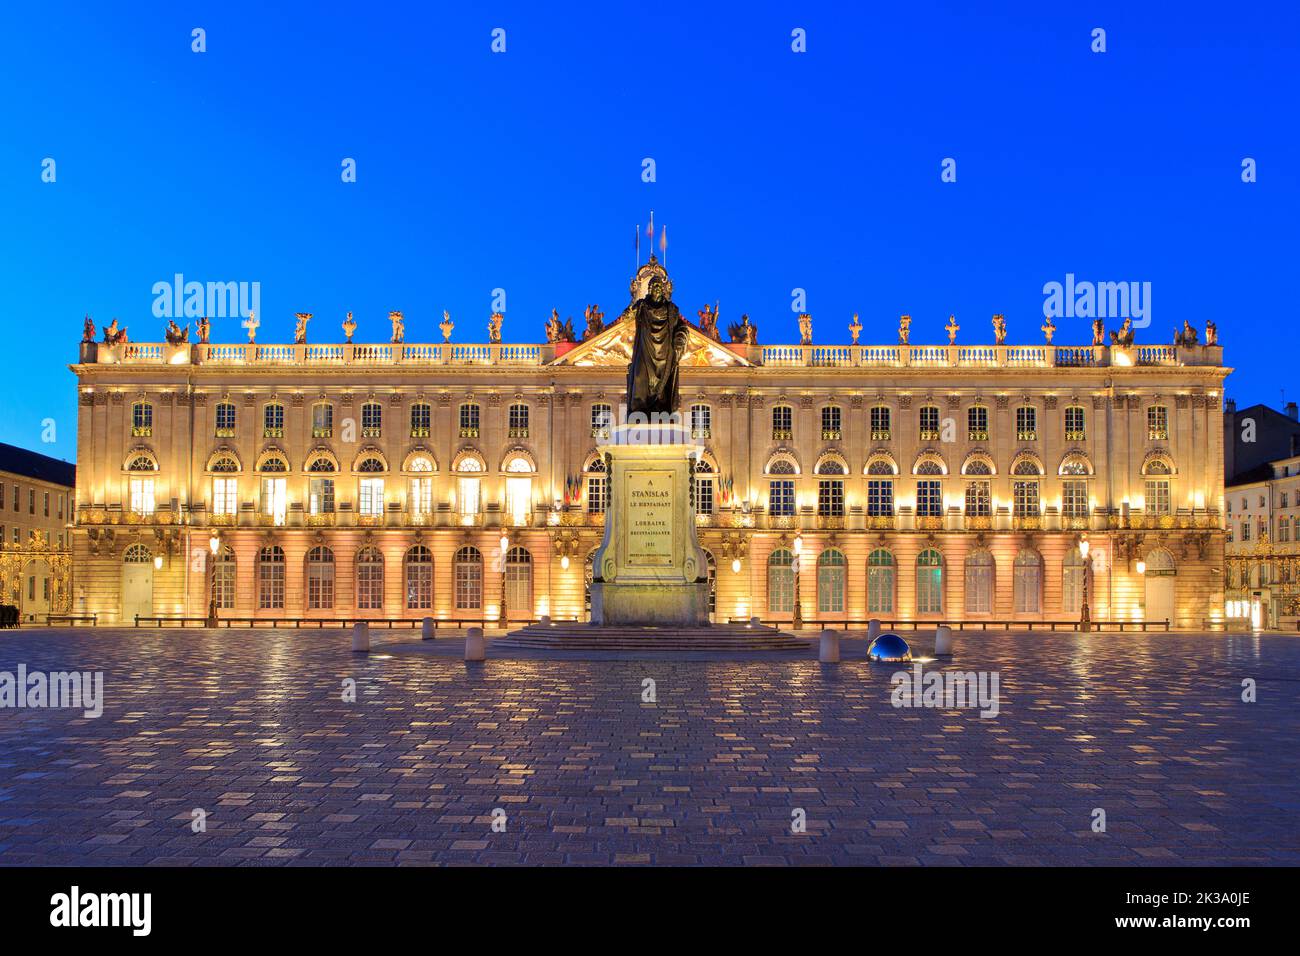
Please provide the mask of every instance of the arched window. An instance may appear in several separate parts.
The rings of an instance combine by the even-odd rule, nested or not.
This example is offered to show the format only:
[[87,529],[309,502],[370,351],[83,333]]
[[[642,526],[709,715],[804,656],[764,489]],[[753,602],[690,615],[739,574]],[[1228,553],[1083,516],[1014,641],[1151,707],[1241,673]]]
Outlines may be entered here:
[[1081,613],[1087,572],[1086,562],[1077,547],[1070,547],[1064,557],[1062,573],[1062,611],[1073,615]]
[[836,549],[830,548],[823,551],[819,556],[817,566],[817,587],[818,613],[843,613],[845,606],[845,596],[847,563],[844,553]]
[[943,610],[943,562],[940,553],[934,549],[926,549],[918,555],[916,567],[916,590],[917,614],[940,614]]
[[711,515],[714,510],[714,482],[713,467],[701,456],[695,462],[691,481],[690,494],[690,502],[697,514]]
[[142,544],[136,544],[131,545],[127,548],[124,554],[124,563],[133,564],[143,564],[151,562],[152,556],[149,548]]
[[868,612],[892,614],[894,610],[895,576],[895,562],[892,553],[886,549],[879,548],[872,551],[868,559]]
[[989,550],[981,549],[967,555],[965,562],[965,613],[970,614],[987,614],[992,612],[995,569],[995,561]]
[[1173,470],[1167,461],[1160,459],[1153,459],[1146,464],[1143,470],[1145,476],[1144,487],[1144,512],[1153,515],[1167,515],[1172,513],[1171,478]]
[[283,549],[278,546],[266,546],[259,551],[257,566],[258,607],[262,609],[283,609],[285,605],[285,557]]
[[234,550],[228,545],[222,547],[214,562],[211,599],[218,609],[228,610],[235,608],[236,584],[236,560]]
[[793,553],[786,548],[779,548],[771,553],[768,560],[768,593],[767,600],[769,613],[792,613],[794,605],[794,586]]
[[325,455],[319,455],[309,462],[306,470],[310,474],[308,489],[308,513],[315,516],[334,514],[335,508],[335,481],[332,476],[336,470],[333,460]]
[[[840,478],[822,478],[818,483],[817,515],[825,517],[841,517],[845,514],[844,481]],[[824,460],[816,465],[816,473],[821,476],[843,476],[847,470],[842,460],[832,457]]]
[[590,461],[586,470],[586,512],[594,514],[603,514],[608,507],[609,487],[604,460],[598,456]]
[[1042,572],[1042,560],[1036,551],[1024,549],[1017,556],[1014,563],[1014,608],[1016,614],[1037,614],[1041,612]]
[[483,604],[483,565],[481,552],[476,547],[464,546],[455,553],[453,566],[454,576],[454,601],[456,610],[474,610],[481,609]]
[[357,596],[356,607],[361,610],[371,610],[382,609],[384,605],[384,561],[381,553],[374,547],[365,547],[358,551],[355,559]]
[[306,562],[306,593],[308,610],[328,609],[333,607],[334,601],[335,564],[333,551],[327,547],[317,546],[308,551]]
[[433,553],[424,545],[415,545],[406,552],[404,564],[405,605],[407,609],[428,609],[432,607],[433,585]]
[[533,612],[532,577],[532,560],[530,552],[519,546],[509,548],[505,566],[505,589],[507,606],[506,611],[507,615],[531,620]]
[[209,466],[209,471],[215,473],[237,473],[241,470],[238,462],[232,457],[228,455],[223,455],[214,459]]

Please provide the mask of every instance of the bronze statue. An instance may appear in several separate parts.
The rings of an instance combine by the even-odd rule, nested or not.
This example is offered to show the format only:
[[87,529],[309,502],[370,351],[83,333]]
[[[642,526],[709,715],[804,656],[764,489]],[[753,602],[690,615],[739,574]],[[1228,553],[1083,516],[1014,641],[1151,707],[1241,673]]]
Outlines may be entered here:
[[671,299],[671,283],[663,276],[655,275],[650,280],[646,296],[634,304],[634,345],[627,375],[627,414],[639,412],[649,414],[675,412],[678,405],[678,375],[681,356],[687,345],[689,326]]
[[587,325],[582,337],[583,341],[587,341],[599,335],[604,329],[603,319],[604,315],[599,309],[598,304],[587,305],[584,314]]

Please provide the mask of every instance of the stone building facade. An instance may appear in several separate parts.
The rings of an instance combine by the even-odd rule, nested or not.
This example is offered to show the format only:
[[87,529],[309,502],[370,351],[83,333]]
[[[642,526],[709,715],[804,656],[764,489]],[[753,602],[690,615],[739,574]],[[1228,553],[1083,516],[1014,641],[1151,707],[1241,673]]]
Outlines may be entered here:
[[[1219,345],[910,345],[907,321],[898,345],[815,345],[807,319],[804,345],[757,345],[747,319],[733,329],[734,342],[718,342],[715,313],[705,310],[682,359],[681,410],[700,446],[694,489],[700,539],[711,563],[713,617],[791,621],[796,595],[804,623],[865,620],[1077,621],[1086,586],[1093,620],[1163,619],[1198,628],[1223,616],[1223,364]],[[86,611],[129,622],[136,614],[203,616],[213,598],[224,617],[499,619],[503,602],[510,620],[585,618],[589,555],[600,542],[607,494],[599,445],[619,416],[631,343],[630,312],[607,324],[589,315],[590,338],[574,343],[554,316],[544,345],[482,344],[435,343],[333,344],[84,344],[75,371],[80,393],[75,558]],[[652,261],[631,280],[633,299],[661,266]]]
[[23,621],[43,621],[46,614],[66,611],[71,598],[71,567],[70,563],[72,506],[74,499],[75,465],[16,446],[0,443],[0,602],[18,606]]
[[1268,628],[1294,629],[1300,607],[1300,454],[1268,462],[1268,476],[1257,480],[1231,484],[1225,489],[1227,530],[1226,549],[1226,614],[1231,624],[1257,629]]

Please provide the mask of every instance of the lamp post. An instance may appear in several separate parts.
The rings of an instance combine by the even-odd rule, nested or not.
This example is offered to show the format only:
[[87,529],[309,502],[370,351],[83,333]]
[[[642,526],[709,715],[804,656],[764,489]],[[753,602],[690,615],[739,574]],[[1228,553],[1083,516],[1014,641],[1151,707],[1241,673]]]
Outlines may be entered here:
[[221,545],[220,537],[214,533],[209,540],[209,546],[211,554],[211,572],[209,576],[209,601],[207,617],[205,626],[212,628],[217,627],[217,607],[215,589],[216,561]]
[[792,567],[794,582],[794,601],[792,621],[792,630],[802,630],[801,591],[800,579],[801,565],[801,556],[803,544],[801,535],[796,534],[793,544],[794,555],[792,563]]
[[501,584],[500,621],[503,629],[508,629],[507,616],[507,585],[509,537],[503,533],[499,542],[502,558],[502,580]]
[[1086,537],[1082,537],[1078,544],[1079,553],[1084,562],[1083,569],[1083,587],[1080,622],[1080,631],[1086,633],[1091,631],[1090,611],[1088,599],[1088,583],[1090,564],[1088,558],[1090,544]]

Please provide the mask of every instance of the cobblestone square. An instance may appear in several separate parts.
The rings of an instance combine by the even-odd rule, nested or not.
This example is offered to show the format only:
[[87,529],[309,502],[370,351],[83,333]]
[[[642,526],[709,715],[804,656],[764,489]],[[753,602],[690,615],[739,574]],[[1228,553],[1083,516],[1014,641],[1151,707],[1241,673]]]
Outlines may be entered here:
[[[1000,713],[892,707],[890,676],[902,667],[868,665],[860,638],[846,640],[844,664],[819,665],[815,652],[689,659],[559,659],[521,654],[466,665],[455,637],[422,647],[377,645],[369,656],[354,655],[342,631],[24,629],[0,633],[0,671],[104,671],[104,715],[89,720],[78,710],[0,709],[0,865],[186,865],[669,864],[790,865],[1295,864],[1300,861],[1299,639],[1289,636],[958,634],[956,658],[925,667],[996,672],[1000,678]],[[1257,682],[1258,702],[1241,701],[1246,677]],[[1093,832],[1094,810],[1105,811],[1106,832]],[[645,679],[654,680],[656,702],[643,702]],[[346,680],[356,681],[356,703],[343,700]],[[791,832],[798,810],[806,819],[806,833]],[[207,825],[194,833],[196,809]]]

